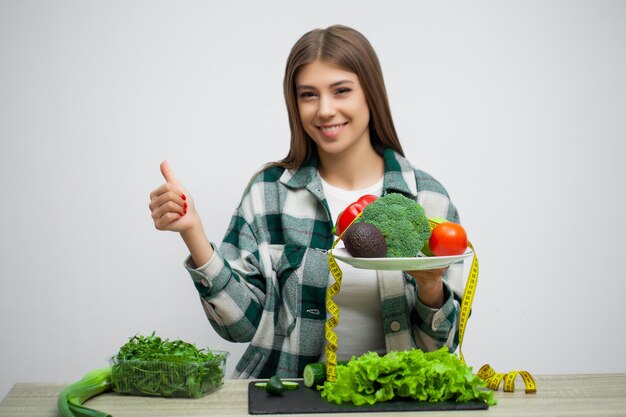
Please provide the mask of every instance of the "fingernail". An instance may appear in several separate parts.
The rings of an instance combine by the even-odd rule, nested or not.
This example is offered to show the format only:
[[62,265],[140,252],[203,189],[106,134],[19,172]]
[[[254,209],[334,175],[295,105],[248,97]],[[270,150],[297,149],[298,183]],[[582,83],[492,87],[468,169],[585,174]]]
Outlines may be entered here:
[[188,206],[187,203],[184,203],[184,209],[186,210]]
[[184,214],[188,213],[187,212],[187,209],[185,207],[183,215]]
[[179,217],[182,217],[184,215],[180,213],[179,212]]
[[186,200],[186,198],[185,194],[181,194],[181,198],[184,200]]

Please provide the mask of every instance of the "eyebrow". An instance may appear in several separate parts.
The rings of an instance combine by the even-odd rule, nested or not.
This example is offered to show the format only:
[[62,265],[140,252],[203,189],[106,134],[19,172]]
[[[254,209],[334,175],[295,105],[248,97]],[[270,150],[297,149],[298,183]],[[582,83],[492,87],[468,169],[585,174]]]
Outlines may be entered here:
[[[341,80],[333,83],[329,86],[330,88],[335,87],[339,85],[346,84],[354,84],[354,82],[350,80]],[[315,87],[308,85],[303,84],[299,84],[296,86],[296,90],[303,89],[315,89]]]

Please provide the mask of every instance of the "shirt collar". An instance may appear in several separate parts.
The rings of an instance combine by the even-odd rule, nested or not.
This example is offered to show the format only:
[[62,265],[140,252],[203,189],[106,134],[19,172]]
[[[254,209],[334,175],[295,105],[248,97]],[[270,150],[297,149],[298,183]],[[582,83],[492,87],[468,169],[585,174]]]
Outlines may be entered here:
[[317,170],[318,164],[318,157],[316,153],[314,153],[310,160],[303,163],[299,168],[290,170],[285,170],[281,176],[279,181],[286,186],[293,189],[306,188],[323,202],[324,196],[321,180]]
[[[384,173],[383,194],[387,194],[393,192],[398,192],[415,199],[417,196],[417,189],[415,177],[413,169],[408,160],[390,148],[385,148],[383,152],[384,166]],[[294,170],[285,170],[281,176],[280,182],[290,188],[306,188],[322,200],[324,199],[321,181],[317,170],[318,164],[318,158],[315,153],[310,160],[304,163],[298,168]]]
[[408,160],[390,148],[385,148],[383,154],[385,166],[383,193],[386,194],[393,192],[398,192],[414,199],[417,199],[417,186],[413,168]]

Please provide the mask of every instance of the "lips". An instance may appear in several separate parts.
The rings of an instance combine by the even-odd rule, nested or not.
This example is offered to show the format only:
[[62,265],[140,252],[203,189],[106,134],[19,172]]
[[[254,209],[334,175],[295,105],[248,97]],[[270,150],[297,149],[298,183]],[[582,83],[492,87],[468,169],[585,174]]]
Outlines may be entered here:
[[340,124],[329,125],[323,126],[318,126],[323,135],[329,138],[333,138],[337,136],[343,129],[347,124],[347,122]]

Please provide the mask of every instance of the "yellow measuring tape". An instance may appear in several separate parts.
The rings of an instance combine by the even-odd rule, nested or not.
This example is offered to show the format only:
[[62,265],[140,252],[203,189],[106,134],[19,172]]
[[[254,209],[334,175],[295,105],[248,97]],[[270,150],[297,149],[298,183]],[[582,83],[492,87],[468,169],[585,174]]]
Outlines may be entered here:
[[495,372],[489,364],[485,364],[480,369],[477,375],[488,383],[488,387],[497,391],[499,388],[501,381],[504,380],[503,392],[513,392],[515,388],[514,381],[517,375],[520,375],[524,381],[526,393],[536,393],[536,385],[534,380],[530,373],[523,370],[517,371],[512,371],[505,374]]
[[334,278],[335,282],[330,285],[327,290],[326,305],[328,311],[331,315],[327,320],[325,326],[325,336],[327,341],[326,348],[326,379],[332,382],[336,381],[336,371],[337,357],[336,353],[338,344],[338,338],[334,330],[338,323],[339,319],[339,307],[333,300],[333,296],[340,292],[342,277],[342,272],[333,255],[332,250],[341,239],[339,236],[334,242],[329,252],[328,259],[331,273]]
[[[326,379],[332,382],[336,381],[337,351],[338,339],[334,329],[339,321],[339,307],[332,299],[341,290],[342,272],[333,255],[332,251],[343,236],[343,233],[333,243],[329,252],[328,261],[331,273],[335,282],[328,287],[326,305],[331,317],[326,321],[325,334],[327,340],[326,351]],[[469,318],[477,284],[479,267],[476,252],[472,244],[468,241],[468,246],[474,253],[470,270],[463,294],[459,319],[459,356],[462,363],[466,364],[462,351],[462,345],[467,323]],[[496,372],[487,364],[482,366],[477,374],[480,378],[487,382],[488,387],[498,391],[500,383],[504,380],[504,392],[514,392],[514,380],[518,374],[523,378],[526,393],[536,393],[536,384],[530,373],[524,370],[512,371],[504,374]],[[429,220],[431,230],[444,220]],[[353,222],[361,215],[359,214]]]

